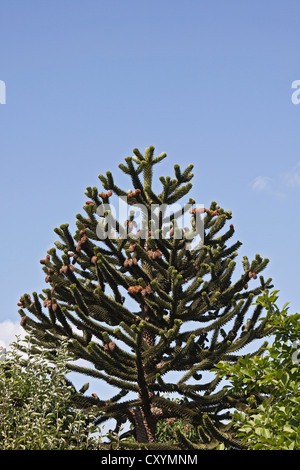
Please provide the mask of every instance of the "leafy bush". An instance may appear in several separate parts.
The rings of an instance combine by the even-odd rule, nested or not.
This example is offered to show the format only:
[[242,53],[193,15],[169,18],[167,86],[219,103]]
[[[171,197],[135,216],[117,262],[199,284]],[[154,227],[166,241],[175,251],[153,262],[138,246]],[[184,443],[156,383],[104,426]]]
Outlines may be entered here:
[[168,443],[173,444],[178,442],[178,438],[175,431],[179,429],[184,436],[192,442],[197,443],[199,440],[199,436],[195,427],[188,423],[186,423],[181,419],[167,418],[158,422],[156,432],[157,442],[164,443]]
[[220,377],[227,377],[231,383],[228,387],[231,393],[242,394],[246,399],[245,408],[241,411],[235,411],[233,418],[239,436],[251,449],[260,450],[300,450],[300,361],[298,357],[300,346],[300,314],[289,315],[287,303],[280,310],[276,305],[278,291],[264,293],[256,301],[267,309],[267,325],[272,328],[272,333],[274,340],[271,346],[265,348],[266,355],[252,357],[248,354],[236,364],[230,364],[222,362],[217,365]]
[[77,410],[72,407],[72,396],[74,389],[65,378],[67,373],[66,362],[70,359],[66,344],[62,343],[57,350],[56,361],[48,359],[45,352],[41,349],[40,354],[34,354],[28,337],[22,343],[18,340],[11,345],[11,349],[7,354],[5,362],[0,363],[0,448],[7,450],[51,450],[96,449],[100,447],[99,428],[93,425],[93,409],[88,414],[82,410]]
[[[199,435],[196,427],[186,422],[182,419],[176,418],[167,418],[158,421],[156,429],[156,438],[157,442],[162,443],[167,443],[174,444],[178,442],[178,437],[175,430],[179,430],[184,436],[192,442],[195,443],[199,442]],[[178,398],[172,400],[176,402],[176,403],[180,404],[181,400]]]

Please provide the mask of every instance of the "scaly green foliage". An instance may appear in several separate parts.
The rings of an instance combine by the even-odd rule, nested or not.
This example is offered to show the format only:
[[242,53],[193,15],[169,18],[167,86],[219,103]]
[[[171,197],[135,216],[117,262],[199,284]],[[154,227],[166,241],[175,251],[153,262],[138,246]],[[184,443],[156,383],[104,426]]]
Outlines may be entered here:
[[[265,334],[263,324],[256,325],[263,308],[260,304],[252,311],[251,303],[272,281],[257,276],[269,262],[257,254],[252,263],[244,256],[242,273],[234,283],[232,279],[236,266],[237,250],[242,243],[235,241],[230,247],[227,243],[234,234],[234,224],[227,225],[233,214],[212,202],[209,209],[197,206],[192,198],[183,204],[181,200],[192,188],[192,164],[182,171],[178,165],[174,166],[174,178],[160,176],[161,192],[155,191],[153,185],[153,168],[167,156],[164,152],[154,158],[154,147],[148,147],[144,155],[137,149],[119,167],[130,178],[133,188],[125,190],[116,185],[112,172],[98,175],[106,192],[99,193],[97,188],[88,187],[86,193],[89,199],[84,206],[85,215],[77,214],[77,230],[72,236],[67,223],[54,230],[60,238],[41,261],[50,287],[39,296],[35,292],[32,299],[26,293],[19,301],[22,326],[33,336],[37,349],[41,346],[54,353],[59,340],[66,338],[71,353],[78,359],[84,359],[88,365],[68,364],[69,369],[98,379],[117,389],[110,400],[98,399],[98,424],[112,418],[116,420],[116,431],[125,421],[130,421],[138,443],[157,446],[155,434],[158,421],[167,418],[181,419],[200,430],[200,445],[212,448],[224,439],[231,439],[231,435],[223,423],[237,398],[227,397],[216,379],[209,372],[220,360],[237,361],[239,350]],[[122,197],[131,209],[125,223],[115,214],[113,201]],[[181,399],[180,406],[162,395],[175,392]],[[181,227],[180,222],[184,216],[189,216],[189,227]],[[85,406],[89,406],[92,397],[84,396]],[[142,208],[142,216],[138,215],[137,205]],[[159,211],[153,211],[153,204],[159,206]],[[255,284],[252,289],[247,288],[250,282]],[[180,445],[185,447],[183,435]],[[173,211],[169,221],[168,212]]]

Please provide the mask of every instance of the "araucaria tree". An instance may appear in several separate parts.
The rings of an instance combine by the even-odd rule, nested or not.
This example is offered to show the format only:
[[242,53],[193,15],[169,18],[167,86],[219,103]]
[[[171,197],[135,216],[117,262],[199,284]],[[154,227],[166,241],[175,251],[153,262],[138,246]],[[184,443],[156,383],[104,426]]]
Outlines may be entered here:
[[[156,442],[156,425],[159,420],[169,418],[180,419],[194,427],[199,435],[198,444],[192,443],[178,430],[178,448],[214,449],[221,443],[238,449],[240,445],[226,424],[230,409],[242,406],[239,395],[227,396],[217,377],[210,372],[220,360],[234,362],[238,360],[238,351],[253,341],[265,336],[264,322],[258,322],[263,306],[252,307],[255,297],[269,286],[271,281],[257,276],[269,262],[257,255],[251,263],[246,256],[242,261],[242,274],[232,281],[240,241],[227,245],[234,232],[231,213],[212,202],[209,209],[197,205],[193,199],[184,204],[180,203],[192,187],[192,164],[183,171],[176,164],[174,178],[160,176],[161,192],[155,190],[153,183],[153,167],[167,156],[164,152],[154,158],[154,147],[148,147],[143,156],[137,148],[119,167],[131,179],[132,189],[124,190],[116,185],[111,172],[99,176],[105,191],[100,193],[97,188],[87,187],[86,194],[89,199],[84,206],[85,215],[77,215],[75,235],[71,235],[69,227],[66,223],[55,230],[60,239],[41,261],[49,288],[43,290],[43,294],[23,295],[19,302],[22,326],[31,334],[37,349],[42,346],[53,354],[61,339],[68,339],[69,348],[75,359],[68,368],[105,382],[116,389],[110,400],[104,400],[94,395],[76,398],[86,407],[96,404],[99,410],[98,424],[112,418],[116,420],[117,428],[126,421],[131,423],[136,442],[129,440],[120,441],[124,448],[142,446],[149,448],[168,446]],[[115,209],[120,202],[128,208],[126,220],[119,220]],[[77,358],[88,362],[87,366],[76,363]],[[181,226],[183,221],[189,220],[189,226]]]

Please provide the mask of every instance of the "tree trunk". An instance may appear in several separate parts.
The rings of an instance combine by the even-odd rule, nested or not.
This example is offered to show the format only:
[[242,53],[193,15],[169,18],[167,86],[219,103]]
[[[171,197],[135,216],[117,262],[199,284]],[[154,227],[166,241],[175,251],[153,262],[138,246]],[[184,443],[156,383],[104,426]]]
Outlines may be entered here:
[[151,414],[153,413],[145,413],[141,407],[140,407],[132,411],[134,418],[135,422],[136,434],[136,438],[137,442],[142,443],[148,443],[155,442],[156,421],[157,421],[156,417]]

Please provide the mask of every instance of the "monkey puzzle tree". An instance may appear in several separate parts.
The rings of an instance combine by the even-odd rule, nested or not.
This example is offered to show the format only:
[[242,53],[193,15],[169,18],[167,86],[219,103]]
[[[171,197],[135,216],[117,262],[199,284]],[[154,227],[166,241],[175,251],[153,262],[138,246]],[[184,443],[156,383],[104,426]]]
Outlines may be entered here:
[[[104,381],[117,390],[110,400],[81,394],[77,399],[81,406],[97,405],[99,410],[98,424],[114,417],[118,426],[127,421],[131,422],[137,442],[121,441],[125,448],[139,446],[142,442],[148,449],[167,445],[154,442],[157,420],[168,418],[181,419],[195,427],[199,435],[199,443],[192,443],[178,430],[178,448],[214,448],[221,442],[234,447],[240,446],[224,423],[229,417],[228,409],[239,406],[239,395],[227,396],[220,384],[220,379],[208,373],[220,360],[234,362],[238,360],[237,352],[254,340],[264,337],[264,321],[256,326],[263,306],[251,307],[255,298],[272,282],[260,276],[260,284],[248,289],[249,281],[253,282],[269,261],[257,255],[251,263],[244,256],[242,273],[236,281],[232,281],[240,241],[226,245],[235,232],[232,223],[226,228],[227,221],[232,218],[231,212],[223,209],[213,201],[209,209],[197,205],[192,198],[182,206],[178,202],[191,190],[192,164],[183,171],[175,164],[175,177],[160,177],[162,188],[160,193],[155,191],[153,183],[153,167],[167,156],[164,152],[154,158],[154,147],[148,147],[143,156],[137,148],[119,167],[131,180],[133,188],[127,191],[121,189],[116,185],[111,172],[99,176],[105,191],[99,194],[97,188],[87,187],[86,194],[89,199],[84,206],[85,215],[77,214],[76,229],[72,237],[67,223],[55,229],[60,239],[41,262],[50,288],[43,290],[43,294],[23,295],[19,302],[22,326],[31,334],[37,349],[42,345],[53,355],[60,340],[67,338],[69,347],[75,358],[89,361],[87,366],[73,362],[68,365],[70,369]],[[116,214],[113,198],[124,203],[130,208],[126,220],[122,222]],[[180,403],[168,397],[173,393],[180,398]],[[188,218],[189,226],[179,225]]]

